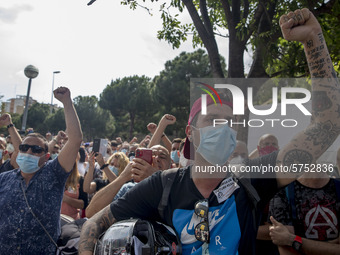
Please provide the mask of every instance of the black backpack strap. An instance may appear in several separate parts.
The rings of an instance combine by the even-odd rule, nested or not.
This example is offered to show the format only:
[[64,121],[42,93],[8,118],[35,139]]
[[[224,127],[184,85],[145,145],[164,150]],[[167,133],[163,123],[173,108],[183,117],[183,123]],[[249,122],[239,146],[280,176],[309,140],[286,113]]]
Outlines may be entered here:
[[[334,182],[336,190],[336,195],[337,197],[336,202],[337,200],[336,204],[337,202],[336,208],[339,208],[340,209],[340,180],[338,179],[334,179]],[[340,218],[340,211],[339,209],[337,212],[338,222]]]
[[168,201],[171,189],[173,183],[178,170],[178,168],[173,168],[171,169],[162,171],[161,176],[162,185],[163,189],[162,196],[158,206],[158,212],[162,219],[164,219],[164,210],[168,203]]
[[251,201],[253,205],[252,213],[253,219],[253,225],[255,232],[257,229],[258,222],[257,217],[257,205],[260,200],[260,198],[256,190],[252,184],[251,183],[249,179],[245,178],[240,178],[238,179],[242,185],[245,189],[247,194]]
[[295,202],[295,181],[293,181],[293,182],[286,186],[285,189],[286,196],[288,200],[290,206],[291,214],[293,222],[294,223],[297,219],[296,207]]
[[334,179],[335,188],[336,188],[337,201],[340,201],[340,180],[338,179]]

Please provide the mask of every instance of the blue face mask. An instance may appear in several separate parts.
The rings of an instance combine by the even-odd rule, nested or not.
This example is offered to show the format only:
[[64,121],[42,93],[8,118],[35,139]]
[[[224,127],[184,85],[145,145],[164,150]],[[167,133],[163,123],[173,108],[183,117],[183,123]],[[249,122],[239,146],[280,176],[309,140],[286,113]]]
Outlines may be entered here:
[[227,125],[220,125],[216,127],[208,126],[203,128],[199,128],[200,136],[200,143],[196,151],[208,162],[213,165],[218,165],[223,166],[227,161],[230,156],[234,150],[236,146],[236,132]]
[[39,164],[39,161],[40,157],[24,153],[20,153],[19,151],[17,158],[16,159],[17,164],[18,164],[21,171],[28,174],[36,172],[40,168],[38,164]]
[[171,152],[171,159],[172,159],[174,163],[178,164],[179,163],[179,159],[178,152],[179,151],[175,150]]
[[121,153],[122,152],[126,154],[127,150],[128,149],[121,149]]
[[4,150],[0,149],[0,159],[2,159],[3,155],[3,151]]
[[118,176],[118,168],[117,168],[114,166],[110,165],[109,168],[110,170]]

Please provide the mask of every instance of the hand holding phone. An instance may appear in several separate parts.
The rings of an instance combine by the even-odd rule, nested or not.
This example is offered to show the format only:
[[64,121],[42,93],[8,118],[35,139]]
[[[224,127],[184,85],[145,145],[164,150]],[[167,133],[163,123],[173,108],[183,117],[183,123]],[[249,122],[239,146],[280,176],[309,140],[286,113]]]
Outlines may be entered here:
[[136,153],[135,157],[138,158],[140,158],[144,160],[151,165],[152,165],[153,161],[152,154],[152,149],[140,148],[138,149],[136,149]]

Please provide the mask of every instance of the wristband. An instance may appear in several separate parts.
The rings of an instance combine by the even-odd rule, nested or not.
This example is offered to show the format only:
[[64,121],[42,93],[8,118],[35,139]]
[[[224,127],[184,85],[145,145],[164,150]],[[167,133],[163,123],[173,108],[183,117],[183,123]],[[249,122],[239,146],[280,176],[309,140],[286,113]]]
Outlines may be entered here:
[[7,124],[7,129],[12,128],[10,127],[14,127],[14,124],[12,123],[8,125]]
[[102,170],[106,167],[110,165],[109,164],[105,164],[101,166],[100,169],[101,170]]
[[292,244],[292,248],[296,251],[300,252],[301,250],[302,243],[302,239],[301,237],[296,235],[294,240]]

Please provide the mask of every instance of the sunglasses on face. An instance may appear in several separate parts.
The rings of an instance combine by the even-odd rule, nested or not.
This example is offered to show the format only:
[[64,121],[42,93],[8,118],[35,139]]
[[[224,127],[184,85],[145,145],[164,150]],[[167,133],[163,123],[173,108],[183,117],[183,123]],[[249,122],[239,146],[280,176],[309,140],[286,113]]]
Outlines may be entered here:
[[22,152],[27,152],[30,147],[32,149],[30,150],[34,153],[39,154],[46,151],[45,150],[45,149],[40,146],[36,145],[20,144],[19,146],[19,150]]
[[208,201],[209,200],[206,199],[196,202],[194,210],[195,214],[199,217],[203,218],[204,220],[195,226],[195,238],[199,241],[209,243],[210,239],[210,235],[208,217],[208,212],[209,210]]

